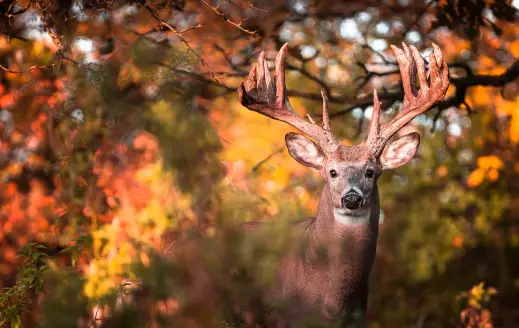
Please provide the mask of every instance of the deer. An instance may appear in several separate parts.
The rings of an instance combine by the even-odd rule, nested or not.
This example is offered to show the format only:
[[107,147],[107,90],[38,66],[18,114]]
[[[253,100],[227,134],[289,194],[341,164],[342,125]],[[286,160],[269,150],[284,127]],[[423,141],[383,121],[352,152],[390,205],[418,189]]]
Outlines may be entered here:
[[[373,111],[367,137],[362,143],[348,146],[341,144],[331,130],[328,112],[328,97],[322,90],[322,126],[318,125],[309,116],[309,122],[296,114],[289,101],[285,81],[285,63],[289,44],[282,46],[275,59],[274,76],[270,73],[265,57],[265,52],[260,53],[257,65],[253,66],[246,80],[240,84],[237,91],[240,103],[249,110],[290,125],[305,135],[292,132],[286,134],[285,141],[289,154],[300,164],[318,171],[325,182],[315,217],[294,221],[293,226],[307,242],[305,252],[290,252],[279,266],[278,276],[280,285],[274,297],[285,300],[298,299],[298,305],[286,315],[284,322],[289,323],[307,310],[315,310],[328,320],[340,319],[345,324],[356,322],[362,324],[367,308],[369,278],[376,254],[380,212],[380,201],[377,182],[384,170],[397,168],[409,162],[416,154],[420,141],[419,132],[409,133],[394,140],[394,136],[413,119],[444,99],[449,85],[449,71],[440,49],[434,43],[427,70],[423,59],[417,48],[403,44],[403,49],[391,45],[400,71],[403,88],[403,104],[397,115],[388,123],[380,124],[381,104],[375,89],[373,93]],[[316,255],[321,248],[325,250],[325,262],[319,262]]]

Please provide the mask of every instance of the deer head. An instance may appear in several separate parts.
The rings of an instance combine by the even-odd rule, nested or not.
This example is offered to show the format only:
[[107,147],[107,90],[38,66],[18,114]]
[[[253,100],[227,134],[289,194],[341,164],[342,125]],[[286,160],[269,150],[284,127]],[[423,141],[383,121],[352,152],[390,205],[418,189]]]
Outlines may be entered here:
[[[242,105],[265,116],[290,124],[309,137],[294,133],[288,133],[285,138],[286,144],[290,154],[296,161],[304,165],[318,170],[329,186],[331,193],[331,200],[336,218],[343,216],[349,217],[370,207],[377,180],[383,170],[398,167],[407,163],[415,156],[420,140],[419,134],[414,132],[401,137],[393,142],[388,143],[392,136],[415,117],[425,112],[435,103],[443,99],[449,84],[447,64],[443,61],[441,52],[435,44],[429,59],[429,68],[427,77],[424,61],[414,45],[409,48],[403,43],[403,51],[392,45],[400,70],[405,94],[402,109],[388,124],[379,123],[381,104],[375,90],[373,94],[373,112],[369,133],[366,140],[358,145],[346,146],[339,143],[331,130],[328,115],[328,99],[322,91],[322,126],[317,125],[309,116],[309,123],[294,113],[287,96],[284,72],[287,53],[287,43],[279,51],[275,62],[275,75],[273,79],[265,60],[264,51],[260,54],[258,64],[252,68],[247,80],[239,86],[238,95]],[[415,84],[417,75],[420,87],[417,92]]]

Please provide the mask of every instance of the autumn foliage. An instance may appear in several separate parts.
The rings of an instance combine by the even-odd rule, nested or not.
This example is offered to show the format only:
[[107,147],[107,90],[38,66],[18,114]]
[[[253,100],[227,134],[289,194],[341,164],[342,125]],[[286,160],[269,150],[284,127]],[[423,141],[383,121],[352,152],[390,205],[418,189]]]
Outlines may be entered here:
[[[517,327],[519,296],[519,151],[519,54],[517,1],[225,1],[8,1],[0,2],[0,287],[0,327],[77,327],[145,327],[207,327],[243,324],[243,312],[263,313],[275,305],[263,303],[262,292],[271,286],[276,265],[290,242],[289,220],[315,215],[322,181],[318,174],[295,162],[285,150],[284,137],[290,127],[245,109],[237,102],[236,89],[263,49],[270,65],[282,43],[289,42],[287,85],[293,108],[302,118],[306,113],[319,122],[321,89],[329,95],[332,128],[344,145],[363,141],[371,118],[372,91],[375,87],[386,110],[381,119],[386,122],[400,109],[402,89],[389,44],[411,43],[427,57],[433,41],[439,45],[450,68],[451,85],[445,100],[402,130],[421,132],[420,152],[407,166],[384,174],[380,179],[382,218],[376,263],[371,278],[367,323],[368,327]],[[245,221],[266,221],[278,223],[253,236],[244,235],[238,227]],[[184,247],[175,261],[162,257],[171,240]]]

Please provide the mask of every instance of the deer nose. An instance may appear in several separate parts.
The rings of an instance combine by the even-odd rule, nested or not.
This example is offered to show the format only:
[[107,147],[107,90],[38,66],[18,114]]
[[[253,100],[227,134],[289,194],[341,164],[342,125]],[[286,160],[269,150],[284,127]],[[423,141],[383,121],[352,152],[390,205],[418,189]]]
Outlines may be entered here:
[[360,194],[353,190],[350,190],[349,192],[344,195],[341,199],[341,202],[342,206],[347,208],[348,209],[352,210],[357,209],[362,206],[363,202],[363,198]]

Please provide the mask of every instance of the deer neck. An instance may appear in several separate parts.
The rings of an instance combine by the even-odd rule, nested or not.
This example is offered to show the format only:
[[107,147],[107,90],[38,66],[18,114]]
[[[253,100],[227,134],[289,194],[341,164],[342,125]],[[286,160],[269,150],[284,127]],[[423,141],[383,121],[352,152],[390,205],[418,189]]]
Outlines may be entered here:
[[379,205],[378,189],[375,189],[371,203],[365,210],[351,216],[338,215],[332,205],[330,188],[326,186],[323,191],[318,208],[317,217],[310,233],[310,248],[312,252],[319,248],[327,250],[327,264],[322,270],[327,271],[327,275],[330,282],[329,291],[332,295],[336,293],[336,297],[340,299],[342,311],[360,310],[365,311],[367,299],[368,280],[375,257],[378,233]]

